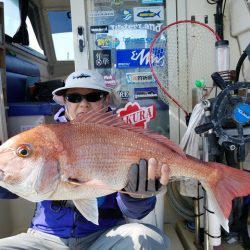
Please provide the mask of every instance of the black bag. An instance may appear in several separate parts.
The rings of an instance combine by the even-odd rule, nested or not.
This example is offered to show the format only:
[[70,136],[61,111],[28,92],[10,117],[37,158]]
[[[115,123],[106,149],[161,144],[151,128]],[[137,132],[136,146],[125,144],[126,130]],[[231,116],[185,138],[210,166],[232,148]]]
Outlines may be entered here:
[[52,92],[56,89],[62,87],[64,87],[64,82],[61,80],[53,80],[49,81],[39,82],[35,83],[35,87],[33,92],[31,95],[31,99],[32,101],[47,102],[53,102],[53,97]]

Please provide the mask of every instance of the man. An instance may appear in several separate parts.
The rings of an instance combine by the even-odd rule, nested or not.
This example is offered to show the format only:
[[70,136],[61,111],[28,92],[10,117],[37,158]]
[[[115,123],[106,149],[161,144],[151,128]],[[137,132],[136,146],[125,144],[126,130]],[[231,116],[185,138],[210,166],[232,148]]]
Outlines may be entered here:
[[[160,180],[156,180],[155,175],[155,171],[157,164],[156,159],[149,159],[148,164],[146,160],[142,160],[137,164],[133,164],[129,173],[129,181],[124,191],[132,195],[120,193],[114,193],[97,199],[98,203],[99,217],[99,225],[96,225],[84,218],[81,214],[70,201],[44,201],[37,203],[36,210],[30,227],[27,233],[23,233],[18,235],[0,240],[0,249],[63,249],[152,249],[169,249],[169,240],[160,230],[150,225],[145,225],[137,223],[126,224],[124,216],[135,219],[141,219],[154,209],[156,201],[155,195],[161,185],[166,185],[168,181],[168,172],[166,171],[166,166],[162,166],[162,175]],[[75,72],[69,75],[65,82],[65,86],[53,91],[54,99],[56,102],[64,106],[55,116],[55,119],[60,122],[66,122],[74,120],[78,116],[90,112],[102,111],[106,113],[109,109],[109,103],[111,96],[111,90],[105,86],[104,79],[99,73],[88,70],[84,70],[80,72]],[[7,198],[13,195],[2,189],[0,196]],[[137,193],[138,193],[150,198],[134,198]]]

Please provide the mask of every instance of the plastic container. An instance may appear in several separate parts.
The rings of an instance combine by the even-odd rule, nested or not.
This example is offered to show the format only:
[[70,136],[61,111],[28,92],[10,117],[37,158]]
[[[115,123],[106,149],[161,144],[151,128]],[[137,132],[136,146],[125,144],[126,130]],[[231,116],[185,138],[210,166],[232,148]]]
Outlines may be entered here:
[[29,102],[24,102],[22,103],[9,103],[8,106],[8,113],[7,122],[8,132],[8,136],[11,137],[19,133],[32,128],[41,124],[48,123],[54,123],[54,121],[53,116],[60,107],[61,106],[55,103],[32,102],[28,103]]
[[217,72],[226,71],[230,69],[230,58],[229,41],[227,40],[218,40],[220,41],[216,41],[215,45],[216,53],[216,57],[215,55],[216,61],[216,70]]

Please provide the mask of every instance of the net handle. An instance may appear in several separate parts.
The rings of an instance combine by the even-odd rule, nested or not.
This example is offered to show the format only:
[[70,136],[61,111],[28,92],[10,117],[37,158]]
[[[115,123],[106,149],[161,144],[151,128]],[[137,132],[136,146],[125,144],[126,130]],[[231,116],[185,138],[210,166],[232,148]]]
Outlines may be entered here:
[[161,29],[155,36],[153,40],[150,45],[149,56],[149,61],[150,69],[154,77],[158,84],[158,85],[165,95],[170,99],[181,109],[182,109],[186,116],[190,115],[189,114],[181,104],[171,95],[161,83],[158,78],[154,70],[152,63],[153,47],[156,41],[161,34],[161,33],[172,26],[184,23],[188,23],[200,25],[207,29],[215,36],[217,41],[222,39],[220,37],[212,28],[205,24],[194,20],[179,20],[168,25]]

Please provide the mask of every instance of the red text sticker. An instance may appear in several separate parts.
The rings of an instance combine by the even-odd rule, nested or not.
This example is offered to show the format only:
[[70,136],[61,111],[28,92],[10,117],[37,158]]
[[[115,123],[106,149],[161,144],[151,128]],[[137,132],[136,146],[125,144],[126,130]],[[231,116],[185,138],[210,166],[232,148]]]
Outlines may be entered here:
[[146,128],[148,122],[151,120],[155,119],[156,115],[156,109],[155,105],[153,105],[146,107],[142,107],[138,104],[140,103],[134,102],[135,103],[128,102],[125,107],[118,110],[117,109],[117,113],[118,117],[122,117],[125,122],[129,124],[132,124],[136,126]]

